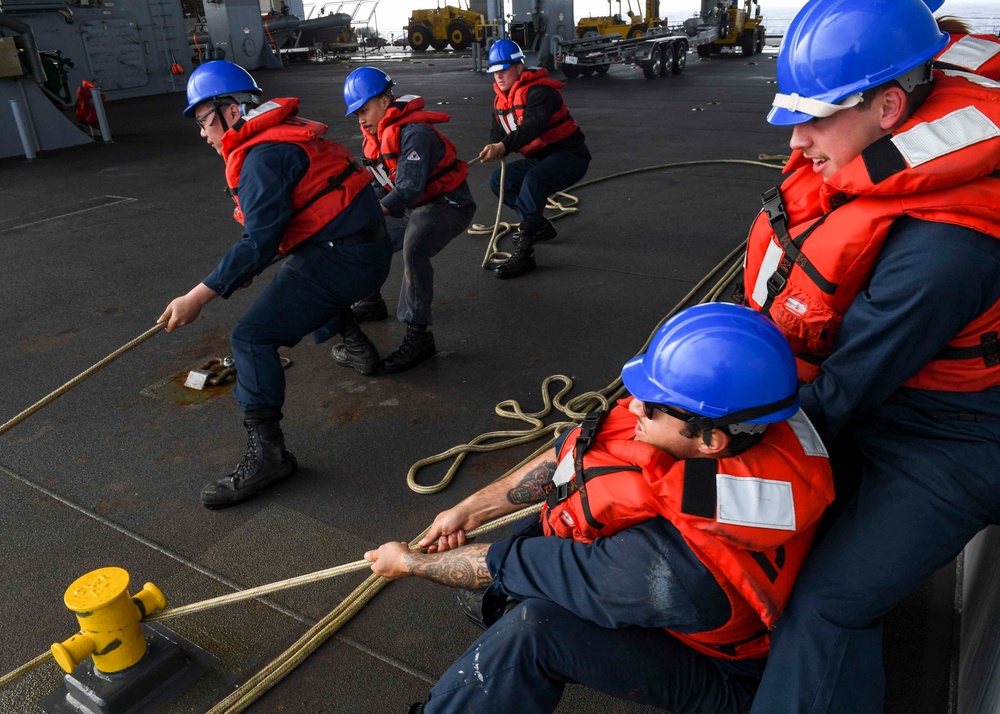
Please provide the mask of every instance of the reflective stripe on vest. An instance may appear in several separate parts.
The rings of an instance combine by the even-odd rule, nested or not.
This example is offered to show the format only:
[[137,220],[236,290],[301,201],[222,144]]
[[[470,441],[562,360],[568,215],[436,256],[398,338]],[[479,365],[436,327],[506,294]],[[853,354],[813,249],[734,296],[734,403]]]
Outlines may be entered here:
[[[935,71],[936,86],[927,100],[901,129],[877,141],[826,181],[813,171],[812,163],[796,150],[785,171],[791,173],[779,189],[765,194],[765,207],[751,229],[745,266],[746,303],[770,316],[788,339],[797,358],[800,379],[809,383],[820,373],[820,365],[831,350],[843,316],[859,292],[867,288],[874,263],[894,221],[903,216],[956,225],[1000,238],[1000,124],[1000,111],[992,81],[972,74]],[[955,336],[946,350],[908,381],[905,386],[948,391],[975,391],[1000,384],[996,349],[990,335],[1000,332],[1000,300]],[[779,205],[780,211],[768,210],[768,203]]]
[[668,519],[723,588],[733,610],[729,622],[715,630],[688,636],[673,633],[694,648],[711,655],[738,658],[763,656],[767,649],[767,630],[783,607],[814,536],[820,515],[833,498],[832,478],[824,446],[802,411],[788,421],[770,426],[760,444],[735,458],[676,460],[663,450],[633,439],[636,418],[628,412],[629,397],[604,416],[589,415],[581,429],[564,440],[540,519],[545,533],[586,543],[602,538],[658,515]]

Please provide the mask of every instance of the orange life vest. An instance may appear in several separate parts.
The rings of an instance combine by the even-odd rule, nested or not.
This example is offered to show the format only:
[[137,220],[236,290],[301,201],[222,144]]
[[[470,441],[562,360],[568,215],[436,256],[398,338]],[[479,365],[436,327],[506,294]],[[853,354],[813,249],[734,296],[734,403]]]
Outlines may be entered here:
[[[825,182],[797,149],[784,169],[791,174],[779,188],[764,193],[764,207],[750,231],[744,275],[745,302],[772,318],[787,337],[796,356],[801,380],[811,382],[820,372],[822,360],[829,354],[844,314],[859,293],[867,288],[873,267],[892,223],[904,215],[924,220],[957,225],[1000,238],[1000,110],[1000,84],[976,75],[935,70],[935,88],[913,117],[891,135],[877,141]],[[909,387],[948,391],[977,391],[1000,384],[1000,301],[966,326],[935,358],[904,384]]]
[[824,446],[802,411],[786,422],[770,425],[760,443],[737,456],[720,459],[690,459],[678,461],[660,448],[634,440],[636,419],[628,410],[629,397],[605,415],[592,414],[565,439],[541,519],[545,533],[588,543],[660,514],[674,524],[694,553],[716,578],[730,600],[731,618],[716,630],[693,634],[670,632],[696,650],[717,657],[740,659],[766,656],[770,640],[770,631],[786,603],[799,570],[813,542],[820,515],[833,499],[832,475]]
[[241,170],[249,150],[257,144],[275,142],[297,144],[307,153],[310,168],[292,191],[293,215],[279,246],[279,251],[285,255],[297,245],[318,232],[350,204],[359,193],[369,185],[370,178],[346,148],[341,145],[321,138],[328,128],[321,123],[297,117],[299,100],[295,98],[272,99],[246,115],[223,135],[222,145],[228,191],[235,201],[234,218],[243,225],[243,217],[237,192]]
[[[495,94],[494,113],[497,121],[506,134],[510,134],[521,125],[529,91],[532,86],[548,86],[558,91],[564,84],[549,77],[546,69],[538,68],[525,70],[506,94],[494,83]],[[563,100],[559,109],[552,114],[541,135],[517,151],[528,158],[545,146],[564,140],[570,136],[577,130],[578,126]]]
[[[92,94],[92,90],[97,86],[85,78],[78,89],[76,99],[76,110],[75,114],[78,122],[86,126],[93,127],[97,127],[99,122]],[[101,96],[102,102],[107,98],[102,92]]]
[[935,59],[935,66],[942,69],[946,67],[969,72],[989,78],[1000,82],[1000,37],[991,35],[951,34],[949,44]]
[[[389,106],[377,129],[378,139],[363,131],[363,149],[365,157],[362,161],[379,183],[389,192],[394,188],[399,157],[401,128],[406,124],[419,123],[431,125],[450,121],[450,115],[424,110],[425,102],[423,97],[408,95],[395,100]],[[457,157],[457,151],[453,143],[435,129],[445,148],[444,155],[428,176],[423,193],[417,205],[422,205],[443,194],[458,188],[468,177],[468,164]]]

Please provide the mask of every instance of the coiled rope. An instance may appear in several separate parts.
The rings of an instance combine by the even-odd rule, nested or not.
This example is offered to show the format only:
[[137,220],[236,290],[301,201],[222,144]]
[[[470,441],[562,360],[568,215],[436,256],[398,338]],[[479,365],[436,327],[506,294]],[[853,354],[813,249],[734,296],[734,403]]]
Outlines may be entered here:
[[[438,492],[447,486],[468,454],[502,449],[552,435],[540,448],[503,474],[502,478],[550,448],[559,434],[572,427],[595,407],[605,408],[625,392],[620,376],[601,390],[585,393],[563,402],[563,398],[573,387],[572,379],[564,375],[551,375],[542,382],[543,408],[537,412],[524,412],[516,400],[506,400],[497,405],[496,412],[499,416],[528,422],[529,429],[491,432],[413,464],[406,477],[411,489],[422,494]],[[231,694],[209,710],[206,714],[239,714],[281,680],[339,629],[389,582],[373,574],[297,641]],[[355,562],[155,613],[144,620],[151,622],[193,613],[366,569],[371,564],[361,559]],[[717,280],[699,302],[715,301],[741,269],[740,257],[746,245],[744,240],[692,288],[656,325],[637,354],[644,354],[657,329],[672,316],[689,305],[711,280]],[[0,435],[165,327],[166,323],[160,323],[116,351],[0,427]],[[608,180],[649,171],[713,164],[745,164],[780,169],[782,165],[748,160],[705,160],[673,163],[639,168],[583,182],[566,190],[574,190]],[[415,476],[419,469],[454,457],[455,461],[441,481],[429,487],[416,484]],[[476,224],[468,231],[473,234],[493,232],[484,267],[500,253],[495,249],[496,241],[517,224],[505,224],[501,234],[498,207],[497,218],[491,229]],[[469,532],[469,536],[479,535],[541,510],[541,503],[485,524]],[[52,658],[51,653],[45,653],[0,678],[0,689]],[[548,205],[561,211],[552,221],[577,210],[578,198],[567,193],[560,193],[569,205],[553,201]],[[553,406],[571,420],[545,425],[541,420],[550,413]],[[549,397],[549,386],[559,380],[564,386],[553,396]],[[428,531],[429,527],[408,544],[412,549]],[[779,160],[787,157],[761,155],[762,159]],[[492,439],[505,437],[505,441],[482,443]],[[506,168],[501,163],[501,187]]]

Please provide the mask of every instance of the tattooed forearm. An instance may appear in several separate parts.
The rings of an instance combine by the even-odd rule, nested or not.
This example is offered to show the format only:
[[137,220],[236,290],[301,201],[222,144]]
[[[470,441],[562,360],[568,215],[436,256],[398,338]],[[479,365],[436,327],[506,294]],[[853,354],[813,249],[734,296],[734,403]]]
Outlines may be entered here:
[[556,461],[544,461],[525,475],[521,481],[507,492],[507,498],[510,503],[518,505],[539,503],[545,499],[545,494],[543,488],[545,484],[550,482],[557,467]]
[[411,574],[451,587],[475,590],[485,590],[492,582],[492,577],[486,565],[486,554],[489,544],[469,546],[434,554],[407,553],[404,557],[404,562]]

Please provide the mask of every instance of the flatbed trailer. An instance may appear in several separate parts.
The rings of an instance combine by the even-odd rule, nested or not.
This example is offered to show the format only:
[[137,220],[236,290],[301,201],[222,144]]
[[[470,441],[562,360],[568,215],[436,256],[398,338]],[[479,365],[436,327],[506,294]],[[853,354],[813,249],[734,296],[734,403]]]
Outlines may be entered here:
[[683,26],[651,28],[644,36],[623,39],[620,34],[600,35],[582,39],[557,42],[554,64],[568,78],[606,73],[612,64],[635,64],[641,68],[645,77],[649,79],[683,72],[686,65],[688,51],[719,38],[718,27],[701,25],[691,31]]

